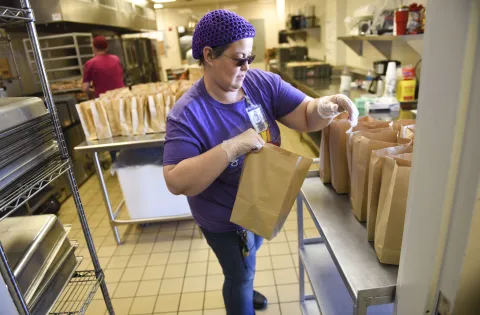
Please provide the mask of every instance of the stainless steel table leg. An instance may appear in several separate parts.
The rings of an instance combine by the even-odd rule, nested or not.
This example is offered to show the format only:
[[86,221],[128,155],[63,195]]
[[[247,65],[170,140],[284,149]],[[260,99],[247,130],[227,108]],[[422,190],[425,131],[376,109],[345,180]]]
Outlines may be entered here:
[[111,204],[108,194],[108,192],[103,174],[103,173],[99,159],[98,152],[94,152],[93,157],[94,155],[94,163],[97,174],[99,180],[100,186],[103,196],[109,218],[110,224],[116,241],[119,245],[121,244],[121,240],[117,226],[115,226],[113,222],[115,218]]
[[[304,231],[303,222],[303,203],[302,198],[299,193],[296,200],[297,204],[297,213],[298,235],[298,242],[299,250],[302,250],[304,247],[304,240],[303,229]],[[298,256],[299,262],[299,287],[300,303],[305,303],[305,272],[304,267],[299,254]]]
[[358,298],[356,305],[354,306],[354,310],[353,314],[356,315],[366,315],[367,313],[367,309],[369,300],[364,298]]

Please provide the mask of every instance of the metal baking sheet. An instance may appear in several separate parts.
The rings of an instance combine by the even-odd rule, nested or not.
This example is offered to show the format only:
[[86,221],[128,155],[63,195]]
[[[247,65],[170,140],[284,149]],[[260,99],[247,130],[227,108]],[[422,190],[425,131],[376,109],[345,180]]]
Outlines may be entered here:
[[14,97],[10,98],[0,98],[0,132],[2,132],[48,113],[45,105],[41,99],[36,97]]
[[58,147],[55,141],[50,141],[50,142],[40,146],[18,159],[6,166],[0,169],[0,190],[1,190],[20,177],[31,169],[38,165],[51,156],[59,151]]
[[53,130],[50,125],[47,129],[39,130],[34,131],[30,133],[30,136],[19,139],[11,139],[13,140],[11,144],[5,144],[0,140],[0,147],[3,149],[0,149],[0,169],[6,166],[16,160],[27,154],[31,151],[40,146],[46,143],[51,143],[55,139]]
[[66,236],[66,231],[55,215],[40,215],[38,216],[16,217],[6,218],[0,222],[0,239],[20,288],[24,294],[27,301],[33,296],[33,293],[43,280],[50,267],[60,260],[57,256],[62,256],[71,247]]

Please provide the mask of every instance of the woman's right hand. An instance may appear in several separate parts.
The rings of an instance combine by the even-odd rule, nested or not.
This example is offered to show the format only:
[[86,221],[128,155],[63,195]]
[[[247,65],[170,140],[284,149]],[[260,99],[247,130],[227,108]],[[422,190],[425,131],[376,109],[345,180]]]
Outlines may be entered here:
[[246,154],[254,150],[260,150],[266,142],[262,138],[254,129],[250,128],[241,134],[237,136],[223,142],[222,145],[222,149],[226,152],[227,156],[229,162],[233,162],[241,156]]

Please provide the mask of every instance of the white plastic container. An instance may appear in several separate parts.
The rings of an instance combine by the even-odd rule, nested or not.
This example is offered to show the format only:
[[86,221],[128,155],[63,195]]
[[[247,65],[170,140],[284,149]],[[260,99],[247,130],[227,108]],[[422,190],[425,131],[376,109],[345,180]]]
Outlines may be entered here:
[[151,164],[146,165],[125,167],[117,169],[117,174],[129,214],[132,219],[138,219],[155,218],[171,216],[187,215],[191,213],[186,196],[177,196],[170,193],[166,185],[163,173],[163,167]]

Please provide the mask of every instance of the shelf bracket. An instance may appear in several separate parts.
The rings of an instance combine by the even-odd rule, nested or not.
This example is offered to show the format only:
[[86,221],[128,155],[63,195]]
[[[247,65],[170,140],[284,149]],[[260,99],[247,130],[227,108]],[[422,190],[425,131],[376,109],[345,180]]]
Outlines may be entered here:
[[419,34],[417,35],[412,35],[402,36],[402,39],[417,53],[421,56],[422,56],[423,52],[424,41],[423,40],[423,34]]
[[391,59],[392,51],[393,41],[378,40],[368,40],[371,45],[387,59]]
[[363,56],[363,41],[361,40],[343,40],[343,42],[359,56]]

